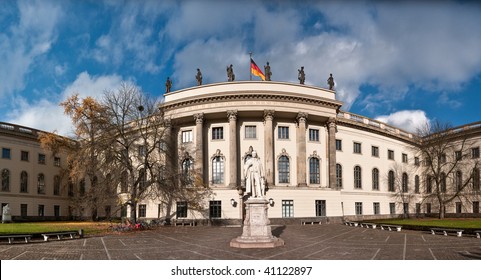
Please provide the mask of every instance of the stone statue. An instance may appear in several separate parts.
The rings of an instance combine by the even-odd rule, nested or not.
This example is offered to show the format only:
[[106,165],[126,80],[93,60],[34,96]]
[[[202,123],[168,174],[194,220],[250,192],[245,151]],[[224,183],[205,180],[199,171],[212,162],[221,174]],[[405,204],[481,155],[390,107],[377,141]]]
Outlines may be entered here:
[[265,179],[263,167],[261,162],[258,156],[256,151],[253,151],[250,158],[245,161],[244,168],[244,173],[246,189],[246,193],[250,193],[252,197],[264,197],[265,193]]
[[199,68],[197,68],[197,73],[195,77],[197,81],[197,85],[199,86],[202,85],[202,74]]
[[298,78],[300,82],[300,84],[304,84],[305,82],[305,77],[304,68],[302,65],[301,69],[298,69]]
[[233,70],[233,66],[231,63],[231,65],[227,67],[227,75],[229,83],[230,81],[234,81],[235,79],[235,75]]
[[332,73],[331,73],[329,78],[328,78],[327,82],[329,86],[329,90],[333,90],[334,88],[334,86],[335,82],[334,84],[334,79],[332,75]]
[[165,82],[166,90],[165,92],[168,93],[170,92],[172,85],[172,83],[169,77],[168,76],[166,83]]
[[265,72],[264,71],[265,75],[265,80],[267,81],[271,81],[271,76],[272,74],[271,69],[269,65],[269,63],[268,61],[266,66],[264,66]]

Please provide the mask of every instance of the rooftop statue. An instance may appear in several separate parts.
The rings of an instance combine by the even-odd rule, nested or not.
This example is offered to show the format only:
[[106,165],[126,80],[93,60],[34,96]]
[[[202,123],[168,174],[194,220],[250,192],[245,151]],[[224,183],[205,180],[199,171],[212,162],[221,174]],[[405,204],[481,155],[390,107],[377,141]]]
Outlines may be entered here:
[[235,75],[233,69],[233,65],[231,64],[232,65],[228,66],[226,70],[227,70],[227,75],[229,83],[230,81],[234,81],[235,79]]
[[202,85],[202,74],[199,68],[197,68],[197,73],[195,77],[197,81],[197,85],[199,86]]
[[304,84],[305,82],[305,77],[304,68],[302,65],[301,69],[298,69],[298,78],[300,82],[300,84]]
[[334,88],[335,82],[334,84],[334,79],[332,75],[332,73],[331,73],[329,78],[328,78],[327,82],[329,86],[329,90],[333,90]]
[[166,82],[165,84],[166,88],[165,92],[168,93],[171,91],[172,83],[169,77],[168,77]]
[[271,76],[272,74],[271,69],[269,63],[268,61],[266,66],[264,66],[265,72],[265,80],[267,81],[271,81]]

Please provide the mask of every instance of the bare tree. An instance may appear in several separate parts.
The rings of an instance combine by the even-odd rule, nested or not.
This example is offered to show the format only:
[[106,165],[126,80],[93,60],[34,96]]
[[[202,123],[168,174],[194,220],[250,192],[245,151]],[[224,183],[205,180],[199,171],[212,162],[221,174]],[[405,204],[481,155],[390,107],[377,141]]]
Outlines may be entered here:
[[409,176],[414,176],[414,171],[411,165],[405,164],[394,163],[391,167],[387,174],[386,180],[388,187],[389,192],[390,191],[394,193],[392,195],[396,201],[402,203],[403,209],[403,214],[404,218],[408,218],[409,212],[408,206],[415,196],[413,190],[414,186],[409,183],[413,181]]
[[472,158],[472,151],[475,140],[470,136],[469,130],[461,129],[454,129],[450,126],[436,121],[430,124],[427,124],[417,131],[420,138],[419,145],[415,147],[415,153],[420,157],[422,162],[419,166],[420,174],[423,174],[423,179],[425,188],[423,201],[437,203],[439,208],[439,219],[445,218],[445,206],[456,201],[461,202],[471,198],[478,193],[475,192],[476,184],[473,178],[477,178],[479,182],[479,158]]

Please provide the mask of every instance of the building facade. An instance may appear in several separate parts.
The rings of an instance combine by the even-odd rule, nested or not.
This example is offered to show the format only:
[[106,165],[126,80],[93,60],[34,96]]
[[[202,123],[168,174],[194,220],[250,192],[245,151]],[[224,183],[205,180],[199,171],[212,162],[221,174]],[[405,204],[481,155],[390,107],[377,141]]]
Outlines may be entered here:
[[[205,184],[212,188],[212,195],[204,202],[205,211],[193,211],[187,201],[177,201],[169,210],[153,199],[138,202],[138,213],[140,218],[151,219],[181,219],[228,223],[240,223],[244,216],[244,179],[243,164],[252,151],[256,151],[263,164],[267,186],[266,197],[269,201],[269,219],[283,223],[296,223],[301,219],[336,222],[345,219],[385,218],[406,215],[425,215],[437,212],[435,203],[426,199],[424,194],[426,177],[418,167],[422,161],[413,148],[419,144],[417,136],[375,120],[340,110],[343,102],[337,101],[335,91],[305,85],[277,82],[267,82],[242,81],[204,85],[166,93],[162,107],[171,124],[168,135],[171,146],[177,151],[176,159],[171,164],[180,170],[195,170]],[[40,214],[40,205],[44,205],[46,214],[55,216],[58,208],[61,216],[67,211],[69,198],[65,190],[55,195],[56,158],[52,159],[52,167],[21,161],[23,151],[28,151],[31,156],[43,153],[33,135],[24,135],[14,126],[3,124],[0,136],[0,146],[4,149],[10,149],[10,159],[2,158],[0,169],[10,172],[10,191],[1,191],[2,203],[11,203],[12,215],[21,215],[27,203],[27,216]],[[479,199],[474,195],[468,200],[452,201],[446,205],[446,213],[479,215]],[[52,182],[44,195],[31,189],[26,193],[21,192],[21,173],[25,170],[29,175],[29,180],[33,182],[43,172]],[[463,127],[471,132],[470,137],[473,158],[479,157],[479,148],[481,144],[481,123],[476,123]],[[396,179],[402,188],[401,196],[394,188]],[[479,165],[478,176],[471,183],[479,187]]]

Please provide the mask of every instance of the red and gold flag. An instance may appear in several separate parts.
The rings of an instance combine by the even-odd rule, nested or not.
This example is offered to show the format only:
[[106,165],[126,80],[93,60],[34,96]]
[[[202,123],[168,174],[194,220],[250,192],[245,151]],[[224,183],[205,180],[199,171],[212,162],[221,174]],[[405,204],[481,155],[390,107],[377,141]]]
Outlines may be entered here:
[[259,77],[263,80],[265,81],[265,76],[261,70],[256,64],[252,58],[251,59],[251,68],[250,66],[251,72],[252,74]]

